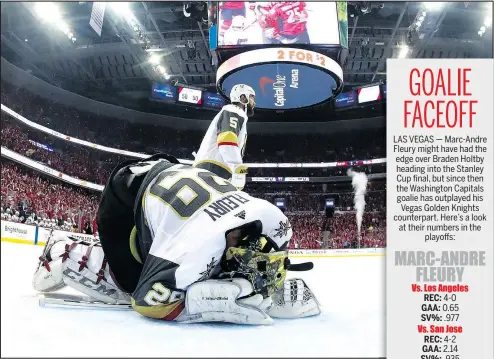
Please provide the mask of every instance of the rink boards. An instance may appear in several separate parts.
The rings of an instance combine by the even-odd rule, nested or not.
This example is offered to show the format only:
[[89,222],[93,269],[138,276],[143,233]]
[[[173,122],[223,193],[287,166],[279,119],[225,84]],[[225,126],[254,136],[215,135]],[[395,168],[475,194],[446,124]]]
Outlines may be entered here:
[[[51,231],[50,229],[29,225],[7,221],[1,221],[1,242],[8,242],[25,244],[44,245]],[[371,257],[375,256],[380,257],[385,255],[385,248],[363,248],[361,249],[296,249],[290,250],[290,257],[299,258],[321,258],[344,257]],[[85,234],[59,231],[54,231],[60,233],[65,233],[74,237],[87,240],[93,240],[94,236]]]
[[[47,239],[50,234],[51,230],[46,228],[7,221],[1,221],[1,242],[8,242],[25,244],[44,245]],[[55,232],[59,232],[68,234],[79,239],[93,240],[95,236],[79,233],[75,233],[55,230]]]

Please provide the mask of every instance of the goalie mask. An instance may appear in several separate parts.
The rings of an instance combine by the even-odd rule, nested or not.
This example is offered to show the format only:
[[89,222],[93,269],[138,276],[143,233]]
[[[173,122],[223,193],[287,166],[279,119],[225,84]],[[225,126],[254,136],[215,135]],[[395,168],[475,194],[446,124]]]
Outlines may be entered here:
[[255,92],[253,88],[244,84],[234,85],[230,93],[230,101],[233,103],[240,103],[243,107],[246,114],[250,117],[254,115],[254,109],[256,105],[255,100],[255,96],[256,96]]
[[245,219],[240,219],[243,223],[239,222],[233,230],[240,230],[237,239],[226,251],[222,261],[223,276],[233,277],[238,276],[246,278],[253,284],[256,293],[260,293],[265,297],[270,296],[276,291],[282,288],[289,262],[286,249],[292,236],[291,224],[286,216],[277,207],[265,200],[259,200],[256,204],[256,210],[250,213],[245,209]]
[[282,252],[263,253],[241,248],[231,247],[227,249],[221,264],[222,270],[219,278],[229,278],[240,277],[249,280],[253,286],[254,291],[253,294],[260,294],[265,298],[272,296],[277,291],[283,288],[283,284],[286,277],[287,268],[289,263],[286,251]]

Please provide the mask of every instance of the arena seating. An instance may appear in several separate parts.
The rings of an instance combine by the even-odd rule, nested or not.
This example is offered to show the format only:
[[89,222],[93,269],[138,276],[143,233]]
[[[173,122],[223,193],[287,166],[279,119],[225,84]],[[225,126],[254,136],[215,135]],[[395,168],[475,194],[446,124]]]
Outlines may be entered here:
[[[357,230],[355,213],[351,212],[352,213],[340,213],[335,215],[330,222],[330,235],[329,248],[344,248],[357,247]],[[361,231],[361,240],[360,247],[386,247],[386,217],[385,212],[366,212],[364,214]]]
[[[45,164],[62,172],[75,177],[101,184],[105,184],[111,170],[112,160],[113,156],[109,156],[105,162],[93,155],[96,151],[90,151],[82,146],[72,144],[62,140],[58,140],[54,138],[50,140],[48,135],[43,135],[27,129],[22,129],[21,126],[12,123],[3,112],[1,115],[1,144],[5,147],[34,160]],[[30,142],[30,140],[49,146],[55,150],[51,152],[37,146],[34,142]],[[42,137],[41,141],[38,137]]]
[[[17,88],[6,82],[1,82],[2,103],[22,115],[40,124],[65,134],[96,143],[137,152],[153,153],[158,151],[169,153],[181,158],[193,159],[192,152],[197,149],[202,139],[203,132],[193,130],[185,132],[151,125],[133,124],[87,112],[77,111],[55,102],[50,102],[22,88]],[[309,135],[288,134],[285,140],[279,138],[283,135],[249,134],[245,162],[313,162],[381,158],[385,157],[385,130],[365,130],[352,133],[351,142],[346,136],[336,135],[323,135],[316,133]],[[285,145],[290,142],[290,146]]]
[[321,214],[313,213],[309,214],[293,214],[289,215],[290,221],[292,224],[294,235],[290,247],[294,249],[302,248],[307,249],[317,249],[322,248],[322,242],[321,231],[324,218]]
[[[29,119],[59,132],[89,141],[117,148],[146,153],[166,152],[181,158],[192,159],[191,153],[198,148],[203,133],[196,131],[179,132],[175,130],[147,125],[136,125],[86,112],[77,111],[55,102],[49,102],[26,90],[1,82],[2,103]],[[76,188],[51,178],[42,178],[39,173],[24,168],[12,162],[2,160],[1,213],[2,219],[78,231],[97,232],[95,220],[99,193]],[[287,214],[294,228],[294,237],[290,248],[343,248],[357,245],[357,234],[351,185],[347,184],[328,189],[322,194],[320,185],[289,185],[284,189],[287,202]],[[13,119],[2,111],[1,118],[1,137],[2,145],[18,153],[70,175],[101,184],[105,183],[114,165],[127,158],[81,146],[37,131]],[[351,144],[346,136],[290,135],[290,146],[270,135],[254,134],[249,136],[246,162],[308,162],[368,159],[385,157],[385,148],[378,145],[384,143],[384,133],[363,131],[359,133],[352,133]],[[372,247],[386,245],[385,228],[385,181],[370,181],[366,199],[367,205],[361,232],[362,238],[361,246]],[[345,168],[315,169],[283,168],[283,176],[336,176],[345,174]],[[261,187],[247,186],[246,190],[253,195],[272,201],[280,189],[263,183]],[[324,217],[324,199],[329,196],[336,197],[338,210],[332,220]],[[253,176],[280,176],[279,169],[263,168],[248,171]],[[385,164],[359,167],[360,172],[372,173],[385,172]],[[327,244],[323,243],[323,230],[329,230],[329,240]],[[34,142],[50,146],[53,152],[39,147]]]
[[38,225],[45,227],[62,227],[80,232],[81,223],[89,222],[93,229],[93,233],[97,232],[95,221],[98,204],[99,194],[90,192],[86,190],[73,187],[54,179],[42,178],[39,173],[25,168],[6,160],[2,159],[1,166],[1,195],[2,219]]

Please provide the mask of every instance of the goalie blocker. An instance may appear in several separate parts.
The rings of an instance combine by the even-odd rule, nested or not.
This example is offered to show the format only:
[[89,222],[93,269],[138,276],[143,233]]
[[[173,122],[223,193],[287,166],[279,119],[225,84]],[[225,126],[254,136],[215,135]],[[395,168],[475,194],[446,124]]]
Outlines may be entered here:
[[[64,236],[51,236],[44,248],[33,281],[34,289],[43,292],[53,292],[67,285],[98,301],[109,305],[130,304],[138,312],[149,317],[186,323],[205,322],[224,322],[246,324],[271,324],[274,318],[295,318],[320,314],[319,304],[302,279],[284,280],[287,269],[298,267],[289,264],[284,251],[292,235],[289,221],[278,208],[266,201],[254,198],[238,190],[226,181],[205,170],[179,164],[172,156],[158,155],[141,162],[129,161],[117,167],[113,172],[103,193],[98,213],[98,221],[101,243],[91,243]],[[209,190],[210,201],[192,209],[176,196],[186,185],[197,193],[196,199],[201,197],[201,189],[194,185],[202,182],[202,190]],[[236,268],[223,271],[227,248],[238,250],[242,246],[254,253],[247,262],[241,260]],[[239,208],[213,220],[203,209],[219,200]],[[270,266],[258,262],[277,263]],[[243,216],[234,216],[242,211]],[[259,280],[267,277],[274,280]]]

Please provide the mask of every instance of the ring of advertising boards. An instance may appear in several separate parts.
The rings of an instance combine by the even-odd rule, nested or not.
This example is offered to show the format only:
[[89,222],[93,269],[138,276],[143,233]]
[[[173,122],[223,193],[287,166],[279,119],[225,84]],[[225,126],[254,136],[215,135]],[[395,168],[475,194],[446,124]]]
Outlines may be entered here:
[[340,2],[310,2],[306,1],[276,2],[264,2],[219,2],[215,11],[217,15],[213,22],[217,28],[210,40],[211,48],[216,50],[221,60],[217,73],[217,88],[223,96],[228,97],[232,86],[239,84],[247,84],[256,91],[256,108],[273,110],[288,110],[309,107],[331,100],[341,91],[343,80],[343,72],[336,55],[339,50],[348,46],[346,3]]
[[256,107],[261,109],[280,110],[287,110],[313,106],[331,99],[340,92],[343,81],[343,71],[337,62],[326,56],[310,50],[283,47],[258,49],[241,53],[227,60],[217,69],[217,86],[221,93],[228,98],[231,88],[237,84],[246,84],[252,87],[256,92]]

